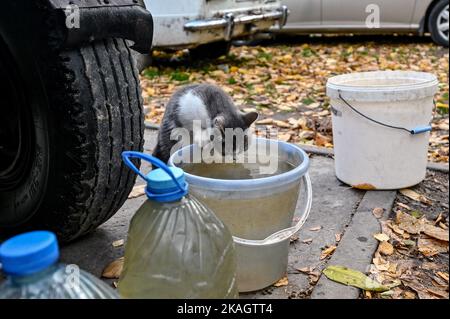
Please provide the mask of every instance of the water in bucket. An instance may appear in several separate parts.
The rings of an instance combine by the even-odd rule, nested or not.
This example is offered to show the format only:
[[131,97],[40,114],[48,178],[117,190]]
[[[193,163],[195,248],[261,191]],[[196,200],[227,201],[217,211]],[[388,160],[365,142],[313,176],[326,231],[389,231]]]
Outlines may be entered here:
[[58,264],[59,252],[56,236],[52,233],[45,231],[35,231],[16,236],[4,242],[0,247],[0,261],[3,271],[7,277],[6,281],[0,285],[0,299],[115,299],[119,296],[107,285],[99,279],[73,265]]
[[[232,199],[226,196],[204,196],[200,193],[196,193],[207,206],[211,208],[228,227],[234,236],[250,239],[263,239],[281,229],[291,226],[299,192],[300,183],[293,183],[281,192],[274,190],[271,192],[259,192],[261,196],[253,197],[244,196]],[[276,170],[270,173],[266,173],[261,167],[260,163],[213,163],[209,164],[199,163],[194,163],[184,164],[181,166],[186,173],[197,176],[214,179],[233,180],[250,180],[274,176],[282,174],[290,171],[296,166],[286,161],[279,161]]]
[[[119,281],[118,288],[122,298],[237,298],[236,273],[236,264],[233,240],[229,231],[213,212],[188,193],[183,170],[179,168],[168,168],[165,164],[153,157],[138,152],[124,152],[123,157],[126,164],[147,181],[148,185],[146,191],[148,199],[140,208],[133,217],[130,225],[125,252],[124,268]],[[143,176],[131,162],[130,157],[145,159],[154,165],[160,167]]]

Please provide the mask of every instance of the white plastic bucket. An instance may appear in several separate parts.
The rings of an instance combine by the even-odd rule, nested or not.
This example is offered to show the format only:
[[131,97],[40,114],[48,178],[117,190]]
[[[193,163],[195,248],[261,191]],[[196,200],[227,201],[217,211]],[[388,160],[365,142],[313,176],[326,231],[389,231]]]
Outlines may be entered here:
[[331,100],[335,162],[335,171],[338,179],[356,188],[365,189],[398,189],[412,186],[422,181],[425,177],[426,171],[430,124],[433,108],[433,99],[438,87],[438,80],[433,74],[418,72],[392,71],[376,71],[341,75],[330,78],[327,83],[327,94]]

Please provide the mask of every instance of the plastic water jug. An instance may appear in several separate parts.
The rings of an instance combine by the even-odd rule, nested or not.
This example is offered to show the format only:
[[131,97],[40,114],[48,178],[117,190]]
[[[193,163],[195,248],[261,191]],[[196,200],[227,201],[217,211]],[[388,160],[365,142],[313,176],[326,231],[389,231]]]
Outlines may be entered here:
[[[124,162],[147,182],[146,193],[148,198],[132,218],[125,250],[124,267],[118,284],[119,294],[125,298],[237,298],[236,273],[236,264],[233,239],[229,231],[213,212],[188,193],[188,188],[182,168],[168,167],[161,161],[151,156],[136,152],[123,152]],[[144,176],[134,165],[129,158],[140,158],[148,161],[158,168]]]
[[8,277],[0,286],[0,299],[113,299],[118,298],[117,293],[106,284],[92,275],[80,269],[75,265],[58,264],[59,250],[56,237],[52,232],[44,231],[34,231],[12,237],[0,246],[0,261],[3,273]]

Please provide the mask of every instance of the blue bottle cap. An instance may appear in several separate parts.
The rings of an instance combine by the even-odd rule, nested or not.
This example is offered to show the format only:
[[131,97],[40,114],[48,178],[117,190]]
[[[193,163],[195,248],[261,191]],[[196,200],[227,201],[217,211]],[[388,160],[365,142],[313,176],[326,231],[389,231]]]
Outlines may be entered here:
[[[133,151],[124,151],[122,155],[123,160],[127,166],[140,176],[147,182],[146,193],[149,199],[159,202],[167,202],[176,201],[180,199],[188,193],[188,185],[185,180],[184,172],[181,168],[173,167],[169,167],[159,159],[149,155]],[[145,175],[131,162],[130,158],[138,158],[147,161],[158,168]]]
[[59,258],[59,250],[57,240],[54,233],[47,231],[33,231],[27,233],[21,234],[13,237],[4,242],[0,247],[0,262],[2,265],[2,270],[5,274],[13,276],[20,276],[29,275],[41,271],[57,262]]

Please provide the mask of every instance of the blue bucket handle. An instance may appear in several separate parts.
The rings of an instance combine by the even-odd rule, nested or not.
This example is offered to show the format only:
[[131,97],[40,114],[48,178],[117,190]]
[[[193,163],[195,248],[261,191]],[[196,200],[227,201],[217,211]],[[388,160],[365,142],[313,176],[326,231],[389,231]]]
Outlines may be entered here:
[[[181,191],[184,196],[187,192],[188,187],[187,182],[183,187],[178,181],[168,166],[164,162],[153,156],[145,154],[140,152],[132,151],[126,151],[122,153],[122,158],[126,165],[142,178],[149,184],[149,181],[145,175],[131,162],[130,158],[136,158],[144,160],[159,168],[163,170],[170,176],[180,190],[173,192],[164,194],[164,196],[167,196],[179,194]],[[149,198],[156,198],[161,196],[161,194],[153,194],[148,191],[148,188],[146,188],[146,193]]]

